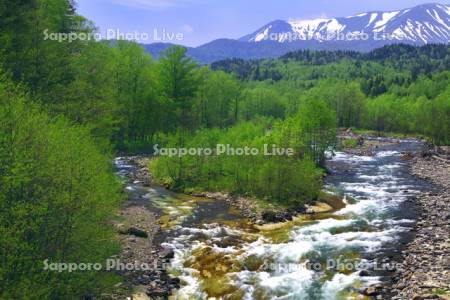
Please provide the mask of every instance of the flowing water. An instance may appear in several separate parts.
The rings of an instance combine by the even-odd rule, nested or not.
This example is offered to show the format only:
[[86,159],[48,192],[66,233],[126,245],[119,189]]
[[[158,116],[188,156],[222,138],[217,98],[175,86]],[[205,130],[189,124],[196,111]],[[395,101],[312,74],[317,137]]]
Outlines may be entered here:
[[[257,229],[247,220],[243,218],[225,202],[191,197],[176,194],[159,187],[143,187],[137,181],[127,187],[163,211],[162,223],[167,232],[163,246],[174,249],[175,256],[171,263],[170,274],[181,278],[181,287],[174,295],[172,299],[361,299],[358,291],[389,276],[389,268],[383,259],[398,255],[402,245],[410,239],[410,229],[414,221],[416,211],[410,198],[421,191],[430,188],[427,184],[409,175],[407,164],[401,157],[401,152],[420,150],[421,143],[411,140],[405,140],[401,143],[380,147],[373,156],[358,156],[339,152],[327,162],[330,174],[326,179],[326,188],[330,191],[343,195],[347,206],[339,211],[311,216],[300,216],[289,222]],[[118,159],[117,167],[126,176],[127,166]]]

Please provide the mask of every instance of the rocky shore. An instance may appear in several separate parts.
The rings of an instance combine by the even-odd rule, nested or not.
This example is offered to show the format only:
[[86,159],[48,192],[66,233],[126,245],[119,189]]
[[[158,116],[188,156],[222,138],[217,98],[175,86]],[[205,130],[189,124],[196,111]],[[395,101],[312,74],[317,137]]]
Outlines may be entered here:
[[[129,195],[129,199],[124,203],[119,214],[119,220],[114,223],[122,249],[121,253],[116,257],[121,263],[139,265],[143,263],[151,266],[152,270],[126,270],[118,272],[124,279],[123,283],[117,285],[115,295],[108,298],[119,299],[129,297],[135,300],[160,299],[168,299],[172,290],[179,288],[179,280],[168,275],[165,268],[173,257],[174,253],[159,246],[164,239],[164,232],[161,228],[159,220],[162,213],[153,207],[149,201],[140,197]],[[250,220],[254,225],[260,225],[290,221],[297,215],[307,213],[312,214],[334,210],[342,207],[342,199],[336,196],[325,194],[321,196],[320,202],[295,208],[282,208],[269,205],[262,206],[254,199],[217,192],[204,192],[200,193],[189,193],[193,196],[225,201],[238,211],[240,215]],[[138,183],[144,186],[150,186],[153,181],[149,168],[149,159],[142,157],[127,157],[122,160],[134,167],[127,177],[128,183]]]
[[407,300],[432,299],[450,299],[450,161],[431,155],[425,157],[418,157],[413,159],[411,167],[411,173],[434,184],[436,191],[423,193],[416,198],[421,210],[420,215],[414,229],[415,237],[402,253],[401,267],[397,268],[393,280],[393,284],[390,288],[387,299],[403,299]]
[[251,220],[252,223],[256,225],[261,225],[269,223],[275,223],[291,221],[296,215],[306,213],[306,207],[302,206],[295,208],[282,208],[271,205],[267,205],[267,207],[262,207],[257,200],[252,199],[220,192],[202,192],[200,193],[191,193],[192,196],[201,197],[225,201],[231,205],[234,208],[239,211],[240,215]]
[[374,136],[365,134],[363,135],[357,134],[352,131],[352,129],[341,129],[338,135],[338,138],[340,142],[340,145],[345,152],[356,155],[365,156],[372,156],[375,154],[375,150],[382,146],[386,146],[394,144],[399,143],[399,139],[392,138],[380,136]]
[[231,195],[227,193],[215,192],[190,193],[193,196],[226,201],[234,208],[239,211],[240,215],[250,220],[255,225],[264,225],[276,223],[281,223],[291,221],[296,217],[303,214],[316,214],[329,212],[343,208],[345,206],[342,197],[326,193],[322,193],[319,197],[316,202],[287,208],[285,207],[275,206],[268,203],[261,205],[259,200],[239,196]]
[[[418,219],[412,230],[415,238],[405,246],[399,257],[392,258],[390,264],[397,267],[391,281],[371,286],[361,293],[374,299],[405,300],[445,299],[450,300],[450,158],[447,148],[439,148],[426,144],[422,153],[403,153],[401,158],[410,162],[410,173],[433,184],[435,190],[422,193],[411,200],[418,209]],[[379,139],[371,136],[363,136],[355,134],[350,130],[341,132],[340,138],[344,141],[352,139],[358,142],[353,147],[344,147],[344,151],[355,155],[372,156],[377,148],[387,145],[397,143],[396,139],[390,138]]]
[[[152,207],[147,199],[139,198],[129,194],[129,199],[124,203],[120,212],[117,220],[114,225],[118,233],[118,238],[121,245],[121,253],[115,258],[123,264],[130,264],[134,266],[131,270],[120,270],[118,273],[124,278],[124,282],[117,285],[116,294],[110,298],[121,299],[130,298],[136,300],[159,299],[168,299],[171,291],[179,287],[179,280],[168,275],[165,269],[174,253],[160,247],[164,232],[160,229],[159,219],[161,212]],[[131,183],[139,183],[145,186],[149,186],[151,182],[151,176],[148,170],[148,159],[137,157],[123,158],[127,163],[136,167],[130,172],[127,181]]]
[[[412,153],[405,153],[403,159],[411,161],[411,174],[429,181],[435,186],[435,190],[420,194],[413,200],[419,211],[417,222],[412,230],[415,237],[403,250],[401,255],[393,262],[397,267],[391,281],[368,288],[361,293],[376,299],[418,300],[423,299],[450,299],[450,175],[450,161],[439,156],[427,155],[416,156]],[[158,222],[161,213],[151,206],[148,200],[131,199],[125,204],[121,214],[121,221],[116,224],[123,250],[119,259],[126,262],[148,262],[160,266],[154,270],[134,272],[121,272],[126,279],[123,285],[134,287],[132,299],[167,299],[171,291],[179,287],[179,281],[168,276],[163,267],[173,256],[173,252],[162,249],[160,245],[164,237]],[[306,213],[316,213],[315,208],[320,209],[325,204],[331,209],[338,209],[335,204],[340,202],[326,197],[314,205],[302,207],[296,210],[262,206],[255,200],[223,193],[205,193],[192,193],[190,195],[222,200],[227,202],[255,224],[260,225],[289,221],[296,215]],[[149,159],[129,158],[129,163],[138,167],[129,176],[129,182],[140,182],[144,185],[150,185],[152,180],[148,167]],[[367,151],[380,146],[380,141],[366,142],[354,151],[361,151],[360,155],[367,155]]]

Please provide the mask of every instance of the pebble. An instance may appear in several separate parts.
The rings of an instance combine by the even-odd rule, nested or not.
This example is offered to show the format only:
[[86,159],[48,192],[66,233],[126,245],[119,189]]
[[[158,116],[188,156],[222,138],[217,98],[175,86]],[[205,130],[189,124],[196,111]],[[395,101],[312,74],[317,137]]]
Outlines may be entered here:
[[[430,157],[422,158],[413,158],[411,173],[420,178],[430,181],[435,186],[436,191],[425,192],[417,196],[413,201],[419,205],[421,212],[413,229],[415,237],[402,252],[402,256],[399,263],[401,264],[392,278],[392,282],[386,293],[382,294],[383,299],[405,299],[409,300],[444,299],[435,293],[436,289],[450,291],[450,273],[448,269],[448,259],[450,252],[449,246],[450,228],[448,220],[450,213],[450,163]],[[370,292],[375,291],[371,288]]]

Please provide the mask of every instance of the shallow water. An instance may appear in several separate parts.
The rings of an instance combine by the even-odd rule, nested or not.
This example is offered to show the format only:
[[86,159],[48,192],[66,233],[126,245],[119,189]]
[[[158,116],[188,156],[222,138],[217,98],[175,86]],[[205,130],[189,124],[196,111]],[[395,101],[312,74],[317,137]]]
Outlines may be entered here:
[[[359,290],[388,276],[389,268],[382,262],[386,257],[395,256],[410,237],[409,231],[414,221],[416,211],[409,199],[422,190],[430,188],[427,184],[409,175],[406,162],[401,159],[401,151],[418,151],[422,144],[411,140],[379,148],[373,157],[357,156],[339,152],[327,163],[331,174],[326,178],[327,190],[349,197],[348,204],[342,210],[314,217],[304,216],[273,230],[261,231],[256,229],[246,220],[242,218],[225,202],[178,195],[158,187],[143,187],[138,183],[129,184],[127,188],[132,191],[139,191],[137,196],[147,200],[164,212],[163,226],[168,232],[163,245],[174,249],[175,253],[170,272],[181,279],[181,288],[174,294],[174,299],[356,299]],[[126,176],[126,168],[117,160],[118,170]],[[360,270],[369,270],[364,275]]]

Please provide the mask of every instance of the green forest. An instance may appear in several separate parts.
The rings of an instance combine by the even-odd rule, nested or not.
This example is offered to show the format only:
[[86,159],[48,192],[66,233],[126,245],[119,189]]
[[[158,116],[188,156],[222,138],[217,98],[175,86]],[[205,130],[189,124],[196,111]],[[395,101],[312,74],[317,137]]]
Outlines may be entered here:
[[81,296],[98,294],[111,287],[118,279],[110,274],[95,271],[66,273],[43,271],[43,261],[101,261],[119,251],[109,222],[124,197],[120,183],[114,174],[113,157],[118,153],[152,153],[155,144],[166,147],[206,147],[221,144],[262,148],[265,143],[296,149],[293,156],[212,156],[156,157],[150,165],[157,180],[177,190],[225,191],[257,198],[284,205],[297,205],[316,199],[321,189],[325,152],[336,145],[336,131],[341,127],[423,136],[438,145],[448,145],[450,141],[450,47],[443,45],[432,45],[419,48],[405,45],[387,46],[369,53],[308,51],[293,52],[278,59],[248,61],[233,59],[214,63],[210,66],[200,65],[186,55],[183,47],[168,48],[156,62],[139,44],[133,42],[84,40],[58,42],[42,38],[44,30],[62,33],[93,33],[96,25],[77,14],[73,1],[66,0],[0,1],[0,299],[76,299]]

